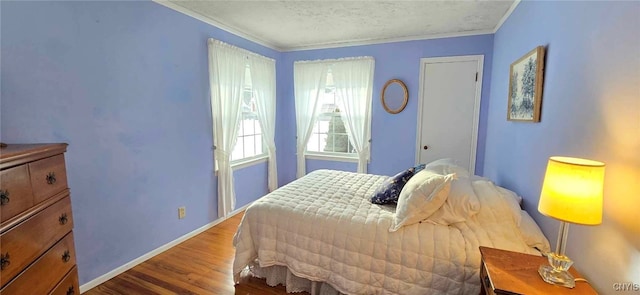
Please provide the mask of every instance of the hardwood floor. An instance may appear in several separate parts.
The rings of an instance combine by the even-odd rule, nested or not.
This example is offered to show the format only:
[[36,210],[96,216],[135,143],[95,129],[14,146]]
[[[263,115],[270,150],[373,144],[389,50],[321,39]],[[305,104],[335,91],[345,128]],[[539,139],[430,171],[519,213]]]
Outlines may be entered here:
[[287,294],[283,286],[271,287],[266,284],[264,280],[251,277],[243,277],[239,285],[234,286],[232,268],[235,250],[232,244],[232,239],[244,213],[240,213],[202,233],[152,258],[92,289],[84,293],[89,295],[102,294],[240,294]]

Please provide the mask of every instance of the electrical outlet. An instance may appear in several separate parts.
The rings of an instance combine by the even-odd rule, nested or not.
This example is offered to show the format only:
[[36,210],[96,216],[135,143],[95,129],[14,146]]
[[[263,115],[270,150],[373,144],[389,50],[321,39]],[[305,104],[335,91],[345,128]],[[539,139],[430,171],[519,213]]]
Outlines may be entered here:
[[178,210],[178,218],[181,219],[185,218],[186,214],[186,207],[179,207]]

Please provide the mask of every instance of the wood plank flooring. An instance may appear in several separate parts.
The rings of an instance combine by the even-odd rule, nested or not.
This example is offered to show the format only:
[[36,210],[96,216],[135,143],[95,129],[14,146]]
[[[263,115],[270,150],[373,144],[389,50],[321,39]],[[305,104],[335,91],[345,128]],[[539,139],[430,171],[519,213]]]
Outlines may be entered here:
[[104,294],[238,294],[246,295],[251,294],[287,294],[283,286],[271,287],[266,284],[264,280],[251,277],[243,277],[238,285],[234,286],[232,268],[235,250],[231,242],[244,213],[240,213],[208,230],[150,259],[98,286],[84,293],[89,295]]

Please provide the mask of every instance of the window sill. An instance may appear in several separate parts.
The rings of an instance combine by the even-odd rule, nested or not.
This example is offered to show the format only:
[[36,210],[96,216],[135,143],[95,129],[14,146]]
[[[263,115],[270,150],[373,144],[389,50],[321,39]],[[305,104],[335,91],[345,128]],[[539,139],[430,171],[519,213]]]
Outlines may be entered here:
[[305,156],[306,159],[317,160],[334,161],[347,162],[358,163],[358,159],[357,157],[353,157],[338,155],[333,154],[319,153],[308,152]]
[[254,157],[246,159],[238,160],[231,163],[231,167],[234,169],[240,169],[254,165],[260,163],[266,162],[268,159],[268,155],[262,155],[260,156]]

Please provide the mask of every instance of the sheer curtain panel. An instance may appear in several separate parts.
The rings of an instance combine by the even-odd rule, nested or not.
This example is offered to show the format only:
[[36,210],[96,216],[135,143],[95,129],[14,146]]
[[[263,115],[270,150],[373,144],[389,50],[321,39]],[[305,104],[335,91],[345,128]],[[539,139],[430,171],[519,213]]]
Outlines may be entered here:
[[300,178],[306,174],[305,154],[306,146],[313,129],[313,125],[317,115],[317,106],[319,99],[320,91],[324,91],[327,74],[328,64],[320,62],[294,62],[294,81],[295,103],[297,134],[296,140],[297,146],[297,177]]
[[275,60],[260,56],[250,56],[249,60],[253,92],[256,97],[258,119],[262,128],[263,136],[263,140],[267,148],[268,156],[268,183],[269,191],[273,191],[278,187],[277,180],[276,149],[275,141],[276,87],[276,79]]
[[357,58],[340,60],[332,65],[331,69],[338,98],[338,105],[341,111],[340,113],[345,125],[349,140],[355,149],[358,155],[358,173],[367,173],[367,163],[369,159],[370,149],[370,131],[373,77],[375,61],[372,57],[361,57]]
[[214,144],[214,157],[218,171],[218,217],[224,217],[235,208],[235,198],[233,172],[231,165],[231,153],[236,143],[238,126],[241,113],[241,106],[247,55],[238,48],[217,40],[208,39],[209,61],[209,72]]

